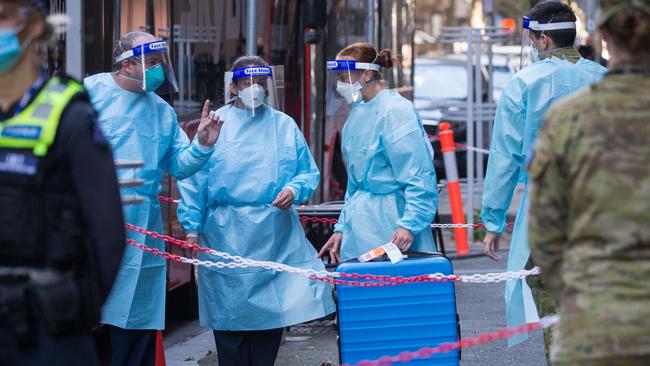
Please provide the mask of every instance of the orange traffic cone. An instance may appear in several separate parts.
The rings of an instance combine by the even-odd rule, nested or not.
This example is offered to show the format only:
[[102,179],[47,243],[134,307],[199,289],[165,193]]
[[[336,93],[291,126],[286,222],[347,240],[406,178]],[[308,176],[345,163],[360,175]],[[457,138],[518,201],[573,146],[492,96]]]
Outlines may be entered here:
[[[453,136],[453,132],[451,129],[451,123],[444,122],[439,125],[439,136],[447,180],[448,191],[450,196],[450,200],[452,213],[452,223],[457,224],[463,224],[465,223],[459,178],[455,152],[455,146]],[[467,228],[454,228],[457,250],[457,255],[465,255],[469,253]]]
[[158,330],[156,334],[156,350],[155,365],[158,366],[166,366],[165,356],[162,331]]

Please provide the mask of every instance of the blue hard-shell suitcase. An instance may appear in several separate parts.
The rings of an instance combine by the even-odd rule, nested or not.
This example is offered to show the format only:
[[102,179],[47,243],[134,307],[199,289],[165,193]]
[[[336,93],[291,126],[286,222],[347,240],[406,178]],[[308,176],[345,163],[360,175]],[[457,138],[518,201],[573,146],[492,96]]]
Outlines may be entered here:
[[[415,283],[404,285],[366,288],[337,285],[338,308],[339,346],[341,363],[353,364],[365,360],[374,360],[386,355],[393,356],[403,351],[415,351],[423,347],[434,347],[445,342],[456,342],[459,338],[459,331],[454,282],[437,282],[435,283]],[[338,272],[398,276],[413,276],[434,273],[453,274],[452,263],[441,254],[418,253],[408,253],[408,258],[397,264],[386,261],[360,263],[356,259],[342,263],[337,269]],[[415,359],[408,364],[411,366],[433,365],[442,366],[459,365],[460,352],[456,350],[445,354],[436,354],[427,359]]]

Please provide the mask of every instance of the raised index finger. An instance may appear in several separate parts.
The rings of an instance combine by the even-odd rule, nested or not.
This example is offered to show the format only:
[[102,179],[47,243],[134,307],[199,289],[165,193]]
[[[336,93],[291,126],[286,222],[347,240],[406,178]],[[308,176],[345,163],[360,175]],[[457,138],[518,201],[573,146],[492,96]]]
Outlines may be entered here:
[[202,114],[202,119],[208,117],[209,113],[209,105],[210,101],[208,100],[206,100],[203,107]]

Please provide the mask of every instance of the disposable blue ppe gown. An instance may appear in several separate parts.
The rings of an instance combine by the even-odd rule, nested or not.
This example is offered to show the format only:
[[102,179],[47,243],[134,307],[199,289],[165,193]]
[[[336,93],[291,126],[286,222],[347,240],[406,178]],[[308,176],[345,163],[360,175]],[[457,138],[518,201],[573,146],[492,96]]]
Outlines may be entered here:
[[[195,175],[179,183],[182,198],[177,211],[180,222],[187,232],[199,234],[201,245],[250,259],[276,262],[307,269],[324,270],[324,266],[313,247],[306,238],[296,208],[280,209],[271,204],[279,193],[288,186],[294,193],[294,204],[306,201],[318,186],[320,175],[302,134],[293,119],[283,113],[266,106],[256,109],[254,118],[251,110],[228,105],[216,112],[225,121],[215,151],[208,164]],[[300,275],[258,268],[224,269],[199,267],[199,308],[201,325],[218,330],[231,331],[275,329],[319,318],[335,311],[331,286]],[[215,260],[212,256],[200,252],[200,259]]]
[[[119,179],[144,179],[144,184],[139,187],[121,189],[124,196],[136,195],[146,199],[143,204],[124,206],[125,222],[160,233],[163,229],[158,197],[164,170],[179,178],[184,178],[193,174],[206,163],[214,149],[200,146],[197,139],[191,144],[184,132],[180,129],[175,112],[170,105],[154,93],[139,94],[127,91],[118,86],[109,72],[86,77],[84,84],[99,115],[99,125],[112,147],[115,160],[140,160],[144,162],[144,168],[118,170]],[[147,253],[138,248],[127,245],[118,274],[111,292],[102,309],[101,322],[125,329],[164,329],[166,288],[166,262],[164,258]],[[165,250],[164,242],[132,231],[127,231],[127,237],[150,247]]]
[[410,251],[427,252],[436,251],[430,226],[437,208],[437,183],[433,162],[433,151],[425,133],[421,120],[412,103],[393,90],[383,90],[369,101],[355,103],[342,131],[342,150],[347,163],[348,181],[344,206],[334,231],[343,233],[340,255],[342,261],[349,260],[390,241],[395,230],[400,226],[412,231],[415,237]]
[[[605,68],[594,62],[581,58],[575,63],[554,56],[535,63],[519,71],[506,86],[498,102],[493,131],[487,170],[484,185],[481,216],[487,230],[494,232],[500,232],[505,228],[507,211],[513,197],[515,188],[518,182],[527,185],[527,177],[525,167],[526,154],[532,149],[545,112],[552,104],[584,87],[599,81],[606,72]],[[511,327],[538,320],[538,315],[531,291],[525,280],[507,281],[505,294],[507,326]],[[524,269],[530,256],[530,250],[527,239],[527,187],[520,202],[510,245],[507,267],[507,271],[518,271]],[[526,334],[511,337],[508,344],[512,346],[526,339]]]

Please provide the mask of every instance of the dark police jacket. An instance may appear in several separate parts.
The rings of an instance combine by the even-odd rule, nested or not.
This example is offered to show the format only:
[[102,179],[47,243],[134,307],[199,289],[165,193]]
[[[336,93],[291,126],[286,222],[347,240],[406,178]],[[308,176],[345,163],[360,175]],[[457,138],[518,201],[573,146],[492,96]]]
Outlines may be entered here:
[[[57,76],[32,89],[26,97],[7,111],[0,111],[0,280],[6,281],[7,275],[15,268],[18,274],[25,270],[51,271],[72,283],[77,296],[82,300],[92,297],[91,318],[97,317],[101,305],[110,291],[120,263],[125,243],[125,236],[121,202],[111,150],[97,125],[96,113],[92,108],[82,87],[78,82],[63,76]],[[51,299],[54,303],[47,307],[66,306],[64,292],[59,291],[58,298]],[[45,281],[52,280],[50,275]]]

